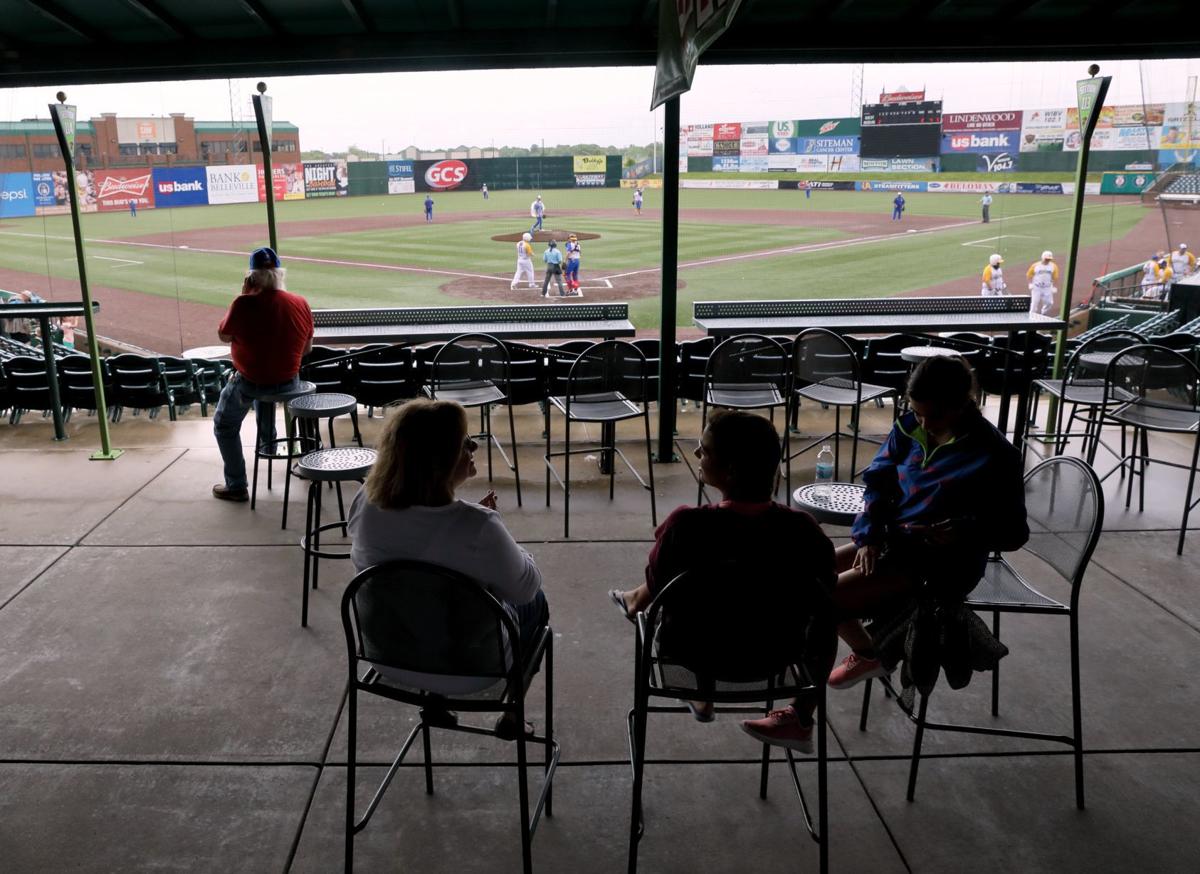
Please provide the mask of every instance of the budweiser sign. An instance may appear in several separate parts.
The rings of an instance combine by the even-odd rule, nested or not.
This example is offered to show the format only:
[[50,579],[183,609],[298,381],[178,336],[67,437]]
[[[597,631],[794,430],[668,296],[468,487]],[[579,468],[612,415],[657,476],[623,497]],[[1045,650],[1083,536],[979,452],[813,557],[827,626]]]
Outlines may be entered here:
[[123,194],[139,198],[144,196],[150,184],[151,176],[148,172],[146,175],[128,178],[115,176],[109,176],[103,179],[97,194],[98,199],[108,198]]
[[919,91],[909,91],[887,92],[881,93],[879,103],[886,105],[914,102],[923,102],[925,99],[925,90]]

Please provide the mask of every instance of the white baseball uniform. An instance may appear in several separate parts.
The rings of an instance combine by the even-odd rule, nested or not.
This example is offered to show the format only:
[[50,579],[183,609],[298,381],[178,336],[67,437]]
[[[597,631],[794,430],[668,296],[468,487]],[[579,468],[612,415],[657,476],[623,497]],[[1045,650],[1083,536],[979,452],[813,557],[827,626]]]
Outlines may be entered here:
[[1181,251],[1177,250],[1172,252],[1170,261],[1174,278],[1179,279],[1190,275],[1194,272],[1195,268],[1196,259],[1194,254],[1188,251]]
[[1000,296],[1006,294],[1006,284],[1004,280],[1002,267],[989,265],[984,268],[982,276],[981,294],[984,296]]
[[532,259],[533,251],[531,246],[523,240],[517,242],[516,247],[517,262],[516,269],[510,288],[515,289],[524,276],[530,288],[536,287],[534,276],[534,268]]
[[1053,306],[1054,296],[1057,291],[1056,284],[1059,277],[1059,269],[1057,264],[1052,261],[1048,264],[1038,260],[1028,269],[1027,276],[1030,282],[1029,289],[1031,297],[1030,310],[1032,314],[1048,315]]

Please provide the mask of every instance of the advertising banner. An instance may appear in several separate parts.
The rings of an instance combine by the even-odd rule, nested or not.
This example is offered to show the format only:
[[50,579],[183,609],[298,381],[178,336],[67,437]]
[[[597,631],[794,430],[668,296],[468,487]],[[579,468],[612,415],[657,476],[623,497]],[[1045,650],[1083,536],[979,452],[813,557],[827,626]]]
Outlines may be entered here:
[[704,138],[689,136],[686,143],[687,157],[712,157],[714,148],[714,142],[711,136]]
[[818,154],[813,155],[796,155],[796,170],[807,172],[829,172],[829,168],[830,156]]
[[793,154],[773,154],[768,157],[768,170],[771,172],[789,172],[797,170],[799,157]]
[[1015,183],[1008,188],[1011,193],[1026,194],[1047,194],[1054,195],[1073,194],[1075,189],[1074,183]]
[[1024,111],[1022,123],[1020,151],[1025,152],[1052,151],[1061,151],[1065,137],[1066,109],[1049,109]]
[[112,211],[129,210],[131,201],[140,209],[154,208],[154,192],[150,167],[138,169],[113,171],[103,170],[94,171],[93,177],[96,187],[96,204],[99,211]]
[[1119,105],[1115,106],[1112,121],[1113,126],[1118,127],[1149,126],[1161,126],[1164,122],[1166,104],[1149,104]]
[[206,185],[208,193],[208,203],[213,204],[252,203],[258,202],[258,192],[257,171],[255,165],[219,165],[206,167]]
[[827,154],[850,155],[858,154],[860,149],[860,136],[827,136],[825,137],[804,137],[798,138],[796,148],[798,153],[805,154]]
[[1016,160],[1012,153],[1003,152],[995,155],[982,154],[977,155],[976,171],[984,173],[1013,172],[1016,168]]
[[714,155],[712,168],[714,172],[737,172],[739,167],[740,159],[737,155],[727,156]]
[[780,190],[831,190],[852,191],[856,190],[856,183],[852,181],[822,181],[800,180],[779,180],[779,186]]
[[97,194],[98,188],[93,171],[76,170],[74,174],[79,208],[80,212],[92,213],[97,211]]
[[606,156],[602,155],[578,155],[573,157],[573,172],[577,174],[599,173],[602,174],[606,171]]
[[742,155],[739,160],[738,172],[768,172],[769,168],[769,158],[767,155],[757,156],[750,156]]
[[769,134],[772,139],[779,138],[791,138],[797,136],[796,131],[796,121],[791,120],[785,121],[774,121],[770,123],[769,130]]
[[36,209],[33,174],[28,172],[19,173],[0,173],[0,218],[22,217],[35,215]]
[[[1116,113],[1116,107],[1107,105],[1100,107],[1096,124],[1096,129],[1109,128],[1113,126]],[[1069,131],[1070,129],[1079,130],[1079,112],[1077,107],[1068,107],[1066,110],[1066,127]]]
[[903,181],[872,181],[855,182],[856,190],[865,191],[880,191],[923,192],[927,190],[927,182]]
[[605,181],[605,173],[575,173],[575,183],[576,187],[604,187]]
[[743,156],[765,156],[769,154],[768,136],[762,135],[743,136],[740,142],[740,154]]
[[713,156],[735,156],[740,154],[740,139],[735,139],[731,140],[713,140]]
[[771,138],[769,142],[769,154],[774,155],[786,155],[795,154],[797,150],[797,138],[791,137]]
[[933,157],[907,157],[903,158],[860,158],[860,170],[870,172],[932,172],[936,161]]
[[842,118],[800,120],[795,123],[796,132],[793,136],[802,137],[839,136],[858,136],[861,132],[861,121],[858,117],[850,118]]
[[419,161],[414,166],[414,174],[417,178],[417,188],[421,191],[445,191],[457,189],[466,183],[471,174],[470,166],[465,162],[454,158],[437,161]]
[[779,187],[779,180],[738,180],[686,179],[680,181],[680,188],[707,189],[767,190],[773,190]]
[[36,172],[32,174],[35,210],[38,215],[62,214],[69,212],[69,194],[67,188],[67,174],[65,170],[49,172]]
[[[277,202],[287,200],[297,200],[304,199],[304,177],[302,163],[272,164],[273,188],[273,199]],[[266,186],[264,170],[260,165],[257,169],[258,197],[260,202],[266,202]]]
[[879,103],[887,105],[900,103],[919,102],[924,101],[925,97],[925,90],[919,91],[909,91],[887,92],[881,93]]
[[740,141],[742,134],[742,127],[740,123],[723,123],[713,125],[713,139],[717,141]]
[[1019,143],[1019,132],[1015,130],[1006,131],[995,130],[984,132],[963,132],[942,134],[942,154],[954,153],[994,154],[1017,151]]
[[741,133],[742,137],[751,136],[768,136],[770,127],[769,122],[743,122]]
[[394,194],[415,193],[414,168],[412,161],[390,161],[387,168],[388,178],[388,194]]
[[1105,195],[1128,194],[1139,194],[1151,186],[1155,179],[1154,174],[1144,173],[1117,173],[1107,172],[1102,174],[1100,186],[1100,193]]
[[926,190],[930,192],[947,193],[969,193],[974,194],[997,193],[1006,187],[1006,183],[990,182],[975,182],[957,181],[945,182],[929,181]]
[[688,160],[686,155],[680,155],[678,158],[677,168],[679,173],[683,174],[688,172]]
[[861,169],[860,162],[860,157],[857,155],[831,155],[829,158],[829,172],[857,172]]
[[1159,145],[1160,149],[1175,150],[1200,148],[1200,104],[1177,102],[1166,104]]
[[209,204],[205,167],[170,167],[168,168],[155,168],[152,173],[156,204],[157,208],[169,208]]
[[1176,150],[1161,150],[1158,154],[1158,163],[1161,168],[1166,168],[1178,163],[1185,164],[1195,164],[1199,153],[1194,149],[1178,149]]
[[331,161],[320,161],[316,162],[303,162],[305,198],[331,197],[337,195],[337,185],[336,164]]
[[1022,125],[1022,111],[999,111],[995,112],[965,113],[944,113],[942,123],[943,133],[969,131],[1019,130]]

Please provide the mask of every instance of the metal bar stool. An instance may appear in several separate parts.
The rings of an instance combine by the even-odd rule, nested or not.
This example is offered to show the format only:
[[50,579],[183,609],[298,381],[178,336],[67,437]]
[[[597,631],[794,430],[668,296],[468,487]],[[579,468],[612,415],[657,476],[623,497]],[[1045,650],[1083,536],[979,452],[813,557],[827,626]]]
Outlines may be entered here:
[[[250,505],[251,510],[255,509],[256,501],[258,472],[260,459],[267,460],[267,489],[272,488],[272,468],[274,460],[285,459],[289,468],[295,458],[299,457],[306,450],[302,447],[300,452],[293,452],[289,404],[295,398],[314,393],[316,389],[315,383],[300,380],[294,391],[264,396],[257,399],[258,404],[271,404],[284,403],[286,431],[290,436],[263,442],[256,430],[254,464],[251,490]],[[277,451],[280,444],[284,445],[286,451],[282,455]],[[258,419],[258,412],[256,408],[256,426]],[[285,476],[285,491],[288,481]],[[285,492],[285,514],[286,512],[286,490]]]
[[[321,551],[320,536],[323,531],[341,527],[346,537],[346,519],[340,486],[343,481],[363,481],[376,460],[376,451],[370,448],[348,447],[315,450],[302,456],[295,466],[295,475],[309,482],[307,498],[305,532],[300,541],[304,554],[301,626],[306,628],[308,616],[310,569],[312,590],[318,587],[319,559],[350,559],[350,552],[334,553]],[[338,491],[339,520],[321,525],[321,485],[326,482],[333,484]]]
[[[320,434],[319,421],[327,418],[330,448],[337,448],[333,428],[333,421],[338,415],[350,414],[353,424],[354,438],[360,448],[363,444],[358,425],[357,410],[358,403],[355,397],[346,393],[320,392],[294,398],[288,404],[288,440],[297,439],[304,451],[313,451],[324,448]],[[281,528],[286,529],[288,511],[290,478],[296,474],[290,463],[285,483]],[[344,517],[340,491],[338,491],[339,509]]]

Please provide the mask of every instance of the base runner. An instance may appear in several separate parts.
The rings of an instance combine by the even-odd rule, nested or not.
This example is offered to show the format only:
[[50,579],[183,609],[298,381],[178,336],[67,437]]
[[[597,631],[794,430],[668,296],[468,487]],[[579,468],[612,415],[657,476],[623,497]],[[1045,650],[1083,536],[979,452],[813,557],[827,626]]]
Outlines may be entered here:
[[533,261],[532,260],[533,250],[531,245],[532,235],[527,232],[522,235],[522,239],[516,243],[516,270],[509,290],[515,290],[523,276],[530,289],[536,287]]
[[1041,260],[1033,263],[1027,271],[1027,277],[1029,281],[1029,290],[1031,297],[1030,314],[1048,315],[1053,306],[1054,295],[1057,291],[1056,285],[1059,279],[1059,267],[1053,260],[1052,251],[1047,250],[1042,253]]
[[990,256],[989,263],[983,270],[981,292],[982,296],[1002,296],[1006,294],[1006,285],[1001,266],[1004,262],[1002,257],[997,253]]

